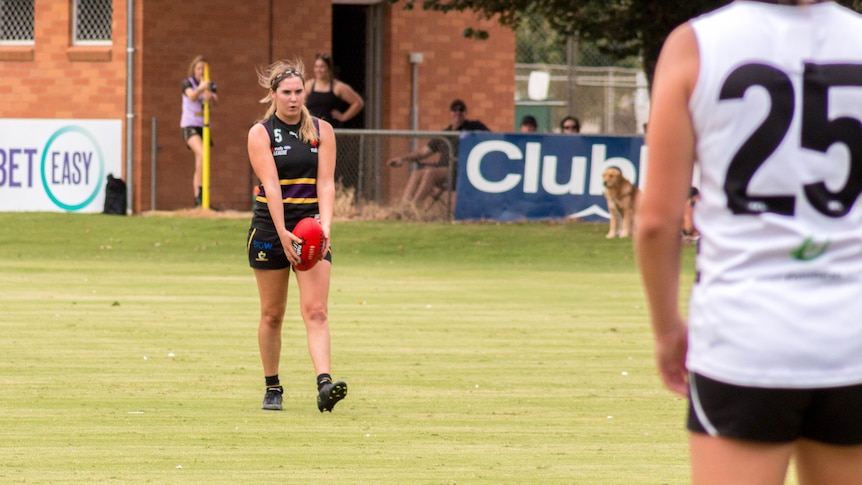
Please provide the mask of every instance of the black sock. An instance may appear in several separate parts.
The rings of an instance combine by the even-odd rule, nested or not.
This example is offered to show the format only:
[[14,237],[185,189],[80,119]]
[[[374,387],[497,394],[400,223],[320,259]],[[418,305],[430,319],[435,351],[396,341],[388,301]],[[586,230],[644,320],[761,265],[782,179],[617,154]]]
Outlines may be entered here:
[[276,387],[280,386],[280,383],[278,374],[271,376],[265,376],[266,386],[267,387]]
[[318,390],[320,391],[323,387],[324,385],[332,382],[332,379],[329,373],[324,373],[317,376],[317,380]]

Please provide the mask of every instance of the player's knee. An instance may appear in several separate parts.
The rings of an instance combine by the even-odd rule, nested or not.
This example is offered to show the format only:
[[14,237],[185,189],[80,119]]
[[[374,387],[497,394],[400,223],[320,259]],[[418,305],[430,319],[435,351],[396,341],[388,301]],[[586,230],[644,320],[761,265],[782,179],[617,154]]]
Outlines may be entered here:
[[260,322],[262,326],[273,328],[280,328],[283,322],[284,311],[279,312],[277,311],[261,311],[261,317]]
[[302,314],[307,325],[314,326],[323,326],[327,324],[328,320],[328,313],[326,305],[323,303],[313,303],[309,304],[303,305],[303,309]]

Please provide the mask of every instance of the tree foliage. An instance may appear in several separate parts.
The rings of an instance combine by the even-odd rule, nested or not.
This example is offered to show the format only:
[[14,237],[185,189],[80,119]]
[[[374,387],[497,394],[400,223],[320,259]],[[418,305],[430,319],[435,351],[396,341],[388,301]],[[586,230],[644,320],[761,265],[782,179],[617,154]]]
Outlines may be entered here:
[[[579,39],[619,58],[624,58],[635,55],[642,57],[647,77],[651,81],[656,61],[662,45],[668,34],[677,26],[691,18],[726,4],[731,0],[486,0],[388,0],[393,4],[400,3],[409,10],[420,4],[423,9],[444,12],[469,10],[488,20],[495,18],[504,26],[516,29],[525,16],[538,16],[544,19],[549,27],[562,39],[577,35]],[[479,29],[466,29],[465,36],[481,39],[488,38],[487,32]],[[862,0],[841,0],[837,2],[858,11],[862,11]]]

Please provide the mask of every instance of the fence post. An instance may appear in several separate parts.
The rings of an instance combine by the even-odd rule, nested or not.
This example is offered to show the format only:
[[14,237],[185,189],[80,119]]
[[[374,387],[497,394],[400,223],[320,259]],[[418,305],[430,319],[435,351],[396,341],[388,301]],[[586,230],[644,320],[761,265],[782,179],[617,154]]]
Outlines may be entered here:
[[[418,91],[419,71],[418,73],[419,64],[423,62],[424,58],[423,54],[419,52],[409,53],[409,58],[412,68],[412,88],[411,111],[410,129],[414,131],[418,131],[419,119],[419,110]],[[415,151],[417,146],[415,139],[411,139],[411,151]]]
[[567,91],[567,100],[566,115],[573,115],[577,112],[576,101],[577,67],[578,40],[576,34],[567,39],[566,53],[568,70]]
[[158,149],[157,138],[158,128],[157,117],[152,118],[151,133],[151,210],[156,211],[157,177],[157,153]]

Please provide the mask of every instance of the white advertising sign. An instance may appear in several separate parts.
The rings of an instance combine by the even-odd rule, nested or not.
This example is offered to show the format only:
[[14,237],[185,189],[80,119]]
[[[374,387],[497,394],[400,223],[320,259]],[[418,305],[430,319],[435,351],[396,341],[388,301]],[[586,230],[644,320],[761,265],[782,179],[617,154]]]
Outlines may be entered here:
[[122,178],[122,124],[120,120],[63,119],[0,119],[0,211],[17,211],[102,212],[104,208],[106,177],[111,174],[118,178]]

